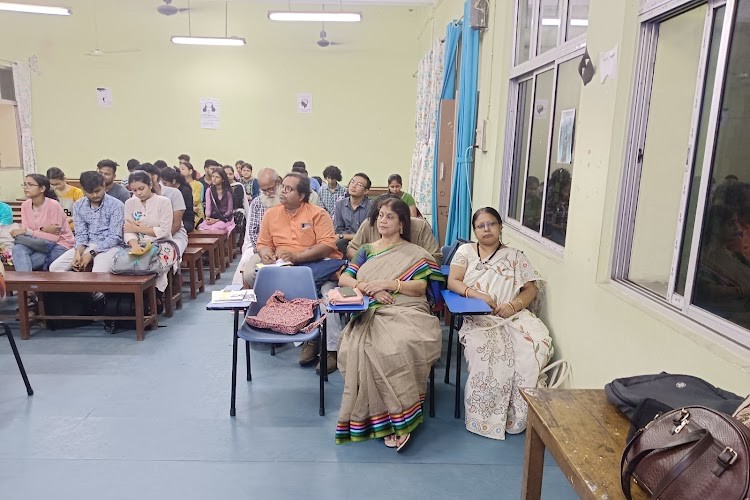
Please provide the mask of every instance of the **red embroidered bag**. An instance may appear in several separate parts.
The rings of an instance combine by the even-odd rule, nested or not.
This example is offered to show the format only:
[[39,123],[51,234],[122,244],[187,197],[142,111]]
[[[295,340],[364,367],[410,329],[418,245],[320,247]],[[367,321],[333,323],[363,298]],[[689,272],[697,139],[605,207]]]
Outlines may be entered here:
[[293,335],[299,333],[308,333],[321,324],[325,319],[325,315],[315,322],[310,322],[314,318],[315,310],[321,301],[304,298],[297,298],[290,301],[286,300],[283,292],[276,290],[255,316],[247,316],[245,321],[251,326],[258,328],[269,329],[281,333]]

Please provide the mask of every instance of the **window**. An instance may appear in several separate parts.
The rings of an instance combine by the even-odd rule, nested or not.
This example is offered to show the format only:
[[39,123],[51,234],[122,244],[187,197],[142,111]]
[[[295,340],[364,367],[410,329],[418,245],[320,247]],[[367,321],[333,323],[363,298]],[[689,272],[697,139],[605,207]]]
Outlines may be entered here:
[[504,169],[501,208],[507,223],[524,233],[557,248],[564,246],[567,227],[567,218],[574,162],[573,147],[576,115],[582,83],[577,71],[579,56],[583,54],[588,23],[588,0],[517,0],[515,64],[511,72],[510,91],[510,112]]
[[662,13],[657,8],[642,17],[640,50],[641,62],[637,70],[630,130],[613,267],[613,278],[705,325],[738,344],[750,347],[750,161],[750,0],[714,0],[706,2],[686,2]]
[[18,121],[17,108],[15,100],[13,77],[11,68],[0,66],[0,168],[20,168],[21,164],[20,151],[20,139]]

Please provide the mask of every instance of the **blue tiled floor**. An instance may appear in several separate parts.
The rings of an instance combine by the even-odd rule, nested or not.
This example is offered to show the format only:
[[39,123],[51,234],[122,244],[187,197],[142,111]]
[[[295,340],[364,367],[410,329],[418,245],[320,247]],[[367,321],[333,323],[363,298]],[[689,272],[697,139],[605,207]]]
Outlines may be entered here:
[[[0,499],[47,500],[263,498],[276,499],[355,499],[407,497],[418,499],[515,499],[520,497],[524,436],[510,436],[503,442],[484,439],[467,432],[452,411],[454,386],[442,383],[442,369],[437,369],[437,417],[426,421],[405,454],[397,454],[378,441],[341,446],[334,445],[333,436],[343,383],[339,372],[332,374],[326,388],[326,417],[318,416],[317,378],[313,369],[298,367],[298,348],[280,348],[274,358],[266,351],[252,351],[253,382],[244,382],[244,358],[241,348],[236,418],[229,418],[232,313],[204,311],[208,293],[191,302],[190,298],[172,320],[160,319],[161,329],[147,333],[145,342],[136,342],[134,331],[108,335],[100,325],[55,332],[36,330],[33,339],[20,342],[16,324],[13,329],[36,395],[27,398],[7,343],[0,339]],[[542,498],[577,498],[555,463],[547,456]],[[232,273],[226,273],[215,289],[227,284]]]

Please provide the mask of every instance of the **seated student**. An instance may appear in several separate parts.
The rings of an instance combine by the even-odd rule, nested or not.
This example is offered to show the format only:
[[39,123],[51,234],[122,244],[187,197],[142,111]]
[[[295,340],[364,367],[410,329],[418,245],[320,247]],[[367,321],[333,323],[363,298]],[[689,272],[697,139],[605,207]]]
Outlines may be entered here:
[[321,186],[319,194],[322,207],[334,218],[335,205],[338,201],[346,196],[347,192],[347,187],[341,184],[342,178],[341,170],[337,166],[329,165],[323,172],[323,176],[327,182]]
[[255,259],[251,269],[260,262],[260,258],[257,254],[257,243],[262,219],[268,209],[280,204],[281,178],[275,170],[268,168],[263,168],[259,173],[257,178],[260,188],[260,194],[254,198],[250,205],[245,230],[244,240],[242,246],[242,255],[233,279],[233,284],[243,284],[243,271],[250,260]]
[[66,214],[68,222],[73,229],[72,209],[75,202],[83,197],[82,190],[74,186],[67,184],[64,172],[60,169],[56,167],[52,167],[47,170],[47,177],[53,190],[57,196],[58,201],[62,207]]
[[[379,239],[379,234],[376,224],[378,211],[383,202],[389,199],[398,199],[397,196],[391,193],[386,193],[377,198],[374,203],[368,219],[363,221],[354,237],[349,243],[347,250],[347,259],[352,260],[356,254],[357,250],[366,243],[371,243]],[[411,242],[427,250],[433,257],[436,262],[440,265],[443,259],[440,248],[432,232],[432,229],[427,221],[422,218],[412,217],[410,222]]]
[[151,188],[154,194],[166,197],[171,203],[173,211],[173,219],[171,229],[171,241],[177,245],[180,257],[188,246],[188,237],[182,221],[186,210],[184,198],[179,190],[164,185],[160,183],[161,177],[160,171],[153,165],[149,163],[145,163],[140,166],[141,170],[149,174],[152,180]]
[[376,242],[363,245],[340,279],[340,285],[356,288],[371,298],[369,309],[347,325],[341,334],[338,364],[344,379],[344,387],[335,434],[337,444],[383,438],[386,446],[401,451],[413,438],[411,434],[423,420],[422,406],[431,367],[440,358],[442,334],[437,317],[431,314],[425,294],[429,278],[442,280],[438,266],[427,251],[410,242],[410,217],[407,205],[399,199],[387,199],[381,205],[376,219],[380,237]]
[[[175,252],[173,236],[174,218],[174,210],[169,198],[158,195],[154,192],[152,175],[144,171],[136,171],[129,175],[129,184],[134,195],[124,205],[124,232],[123,239],[134,255],[141,255],[149,243],[163,243],[160,247],[160,259],[169,265],[179,261],[179,256]],[[163,272],[157,276],[156,287],[162,293],[166,290],[168,267]],[[181,228],[181,217],[179,220]]]
[[182,161],[179,166],[179,173],[183,176],[187,183],[191,188],[192,192],[193,206],[193,210],[195,214],[194,221],[194,227],[199,225],[204,219],[204,212],[203,208],[204,198],[204,191],[203,184],[197,180],[197,173],[192,164],[188,161]]
[[208,193],[208,189],[210,188],[211,184],[211,177],[210,172],[215,168],[222,168],[221,164],[215,160],[211,159],[207,159],[204,163],[204,175],[198,179],[202,185],[204,189],[204,206],[205,204],[205,199]]
[[234,212],[242,211],[244,217],[246,216],[249,206],[249,202],[245,195],[245,189],[242,183],[237,180],[234,169],[231,165],[225,165],[223,169],[227,175],[232,189]]
[[206,192],[206,220],[198,226],[200,230],[212,230],[223,231],[228,234],[235,228],[235,224],[233,216],[234,208],[233,193],[226,172],[221,168],[213,168],[207,176],[210,178],[212,184]]
[[[363,173],[356,173],[348,184],[348,192],[349,196],[342,198],[335,203],[334,214],[334,226],[337,236],[337,247],[342,253],[346,253],[348,244],[353,238],[364,220],[369,217],[372,203],[367,194],[371,185],[371,181],[367,175]],[[328,189],[324,186],[323,191]]]
[[124,186],[118,183],[115,183],[116,171],[118,164],[112,160],[105,159],[97,162],[97,169],[104,179],[104,188],[107,194],[117,199],[123,203],[130,198],[131,194]]
[[20,234],[34,238],[28,242],[33,248],[16,240],[12,252],[14,264],[16,271],[48,270],[51,263],[73,246],[74,237],[65,213],[58,202],[47,178],[40,174],[28,174],[24,180],[24,193],[27,198],[21,205],[21,228],[11,230],[10,234],[16,239]]
[[12,255],[12,250],[14,243],[14,238],[10,234],[13,229],[20,228],[20,225],[13,222],[13,217],[12,208],[6,203],[0,202],[0,263],[1,263],[7,266],[13,266]]
[[186,181],[184,177],[172,168],[166,167],[160,171],[161,180],[164,186],[176,189],[181,193],[186,207],[182,217],[182,222],[186,232],[189,233],[195,229],[195,218],[193,194],[192,188]]
[[409,193],[402,191],[403,180],[399,174],[393,174],[388,177],[388,187],[390,192],[396,195],[409,206],[410,213],[411,217],[418,217],[418,211],[415,200]]
[[190,156],[186,154],[183,153],[178,156],[178,162],[179,164],[186,163],[190,163]]
[[246,197],[249,203],[260,194],[260,189],[258,179],[253,177],[253,166],[249,163],[243,162],[239,169],[240,175],[240,181],[242,184],[245,191]]
[[305,163],[301,161],[297,161],[293,163],[292,172],[301,174],[308,178],[311,187],[309,201],[310,204],[318,206],[322,206],[318,192],[320,188],[320,184],[317,180],[310,178],[306,169]]
[[[140,169],[140,162],[136,159],[131,159],[126,162],[126,167],[129,173],[129,174],[135,171]],[[130,178],[126,178],[122,181],[122,185],[130,191],[128,184],[128,179]]]
[[85,196],[76,202],[73,208],[73,215],[75,223],[75,245],[52,263],[48,269],[53,272],[85,271],[93,259],[93,272],[111,272],[116,252],[123,247],[124,204],[105,192],[103,176],[97,172],[88,171],[81,174],[80,180]]

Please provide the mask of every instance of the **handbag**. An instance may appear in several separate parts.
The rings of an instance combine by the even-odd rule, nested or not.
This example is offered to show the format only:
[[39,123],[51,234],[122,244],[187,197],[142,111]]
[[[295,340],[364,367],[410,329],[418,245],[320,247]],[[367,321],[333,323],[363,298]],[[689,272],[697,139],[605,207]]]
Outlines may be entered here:
[[631,500],[631,477],[654,498],[665,500],[675,499],[684,500],[714,498],[725,500],[745,500],[750,493],[750,430],[732,417],[702,406],[688,406],[658,416],[637,433],[628,443],[621,457],[621,486],[626,499]]
[[339,287],[337,287],[328,291],[327,296],[329,303],[335,305],[363,304],[364,300],[362,293],[359,289],[353,288],[356,295],[351,297],[343,297],[340,292]]
[[117,275],[140,275],[159,274],[163,269],[159,255],[160,246],[154,243],[146,252],[141,255],[131,255],[129,248],[119,248],[114,257],[111,273]]
[[286,299],[283,292],[276,290],[268,299],[255,316],[247,316],[245,320],[248,325],[258,328],[268,329],[281,333],[292,335],[299,333],[307,333],[318,327],[326,319],[324,314],[317,321],[311,322],[315,315],[315,310],[321,301],[304,298],[298,298],[291,300]]
[[40,238],[24,234],[20,234],[15,237],[14,243],[23,245],[27,247],[34,252],[45,253],[49,252],[49,245],[50,241]]

